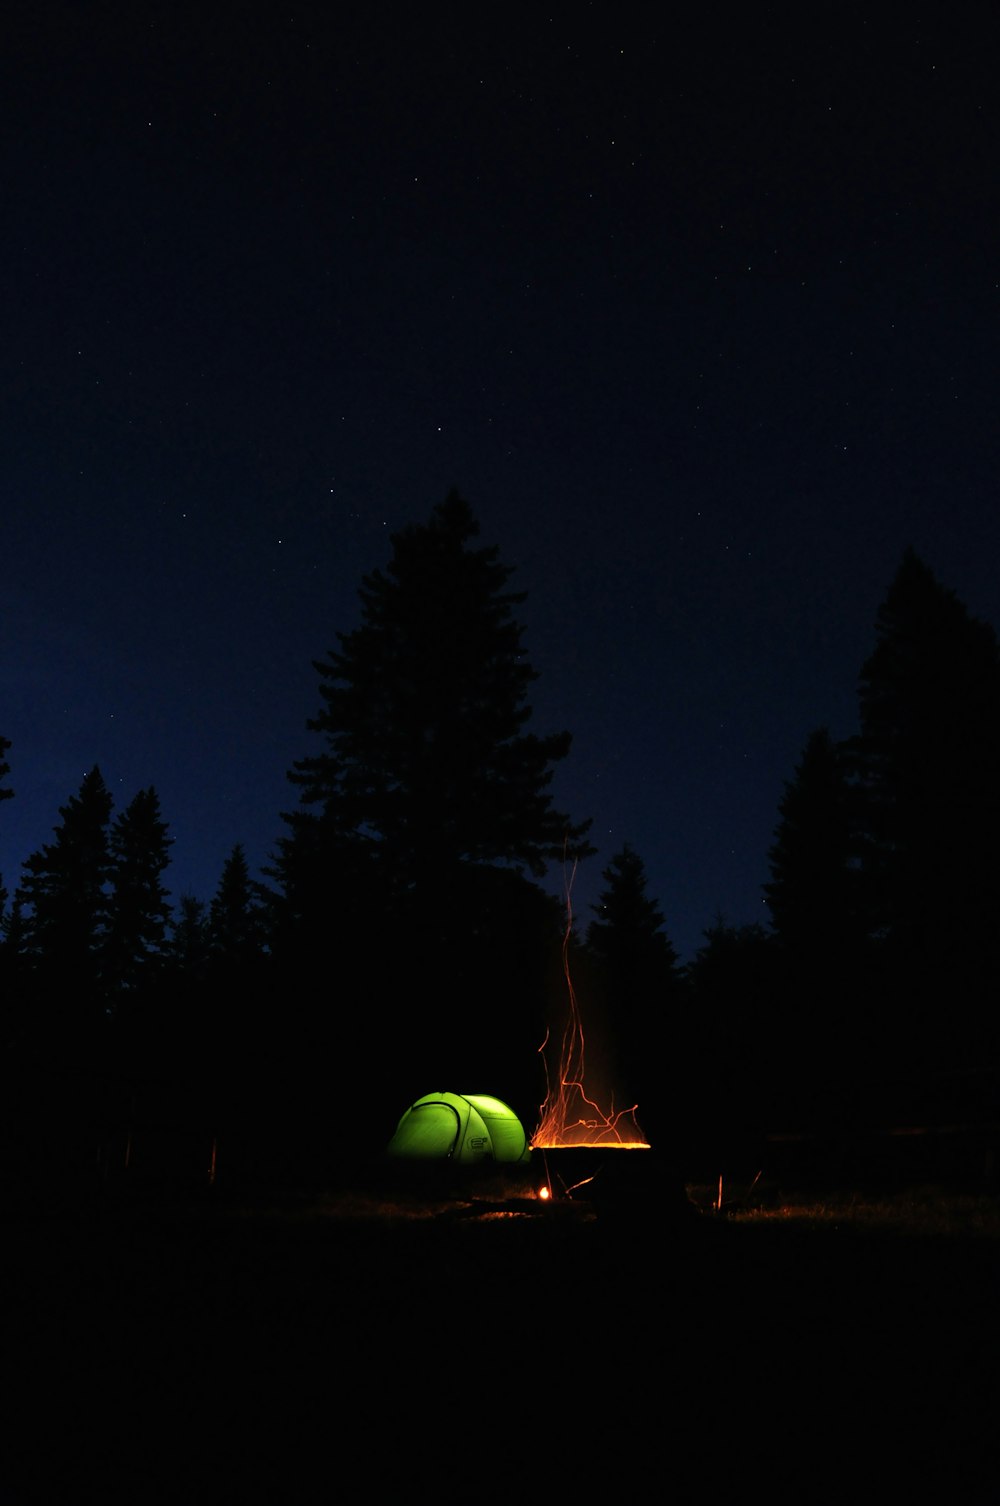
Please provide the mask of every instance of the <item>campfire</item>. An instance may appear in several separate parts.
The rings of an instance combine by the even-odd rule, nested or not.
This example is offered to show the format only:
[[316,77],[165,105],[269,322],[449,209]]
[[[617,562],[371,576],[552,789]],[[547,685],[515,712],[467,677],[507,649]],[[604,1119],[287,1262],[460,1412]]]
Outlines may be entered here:
[[546,1169],[546,1184],[542,1195],[568,1195],[593,1182],[598,1175],[606,1177],[606,1153],[652,1149],[636,1118],[637,1104],[617,1110],[613,1095],[602,1103],[597,1092],[587,1089],[585,1039],[580,1009],[571,974],[569,950],[572,930],[571,883],[566,890],[567,923],[562,946],[563,973],[566,985],[567,1017],[556,1053],[549,1033],[539,1049],[545,1070],[546,1096],[541,1106],[538,1126],[531,1140],[531,1148],[540,1154]]

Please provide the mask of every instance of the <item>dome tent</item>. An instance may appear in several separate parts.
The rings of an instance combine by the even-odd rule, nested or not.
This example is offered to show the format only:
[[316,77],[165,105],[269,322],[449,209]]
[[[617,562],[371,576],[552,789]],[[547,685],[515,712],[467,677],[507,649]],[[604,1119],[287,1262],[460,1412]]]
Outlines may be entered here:
[[530,1159],[530,1146],[521,1122],[510,1107],[497,1098],[486,1095],[463,1095],[441,1092],[426,1095],[412,1104],[403,1115],[387,1148],[389,1156],[424,1161],[447,1161],[464,1165],[488,1163],[524,1163]]

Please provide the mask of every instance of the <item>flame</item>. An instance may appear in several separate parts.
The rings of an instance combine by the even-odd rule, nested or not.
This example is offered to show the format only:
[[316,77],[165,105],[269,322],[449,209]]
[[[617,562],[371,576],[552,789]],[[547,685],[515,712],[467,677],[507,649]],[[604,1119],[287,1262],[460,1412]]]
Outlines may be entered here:
[[602,1108],[585,1090],[585,1041],[579,1007],[571,975],[569,952],[573,920],[571,897],[572,883],[576,868],[575,863],[566,890],[567,921],[562,944],[563,971],[567,988],[568,1012],[560,1047],[557,1086],[553,1088],[546,1051],[549,1044],[548,1031],[539,1049],[545,1070],[547,1094],[540,1110],[540,1121],[531,1142],[533,1148],[544,1149],[574,1146],[604,1146],[631,1149],[650,1147],[635,1117],[637,1103],[626,1109],[615,1110],[613,1096],[607,1109]]

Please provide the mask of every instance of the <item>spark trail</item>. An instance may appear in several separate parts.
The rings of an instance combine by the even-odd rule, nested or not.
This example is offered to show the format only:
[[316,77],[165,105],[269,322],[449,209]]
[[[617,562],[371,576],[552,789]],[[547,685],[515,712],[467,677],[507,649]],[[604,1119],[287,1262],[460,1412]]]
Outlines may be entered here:
[[549,1067],[549,1032],[539,1049],[545,1070],[546,1096],[540,1110],[540,1120],[531,1143],[536,1150],[574,1146],[602,1146],[628,1148],[648,1148],[648,1143],[635,1118],[636,1104],[627,1109],[615,1110],[613,1096],[607,1109],[602,1108],[585,1090],[585,1039],[581,1016],[570,968],[570,948],[573,920],[571,893],[576,864],[565,889],[567,920],[562,946],[562,958],[568,1005],[567,1017],[560,1044],[555,1085]]

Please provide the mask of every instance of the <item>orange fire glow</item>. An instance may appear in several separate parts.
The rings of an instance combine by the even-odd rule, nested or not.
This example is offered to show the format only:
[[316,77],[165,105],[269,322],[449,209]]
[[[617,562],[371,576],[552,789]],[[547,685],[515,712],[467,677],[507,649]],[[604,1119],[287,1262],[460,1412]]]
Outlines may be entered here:
[[559,1052],[557,1082],[553,1085],[547,1053],[549,1033],[539,1049],[545,1069],[547,1093],[540,1110],[540,1121],[531,1142],[533,1149],[543,1149],[576,1146],[620,1147],[626,1149],[647,1149],[649,1145],[635,1117],[636,1103],[627,1109],[615,1110],[613,1099],[607,1109],[601,1107],[585,1090],[585,1041],[579,1006],[571,976],[569,950],[572,932],[571,879],[566,888],[567,923],[562,944],[563,970],[567,988],[568,1012]]

